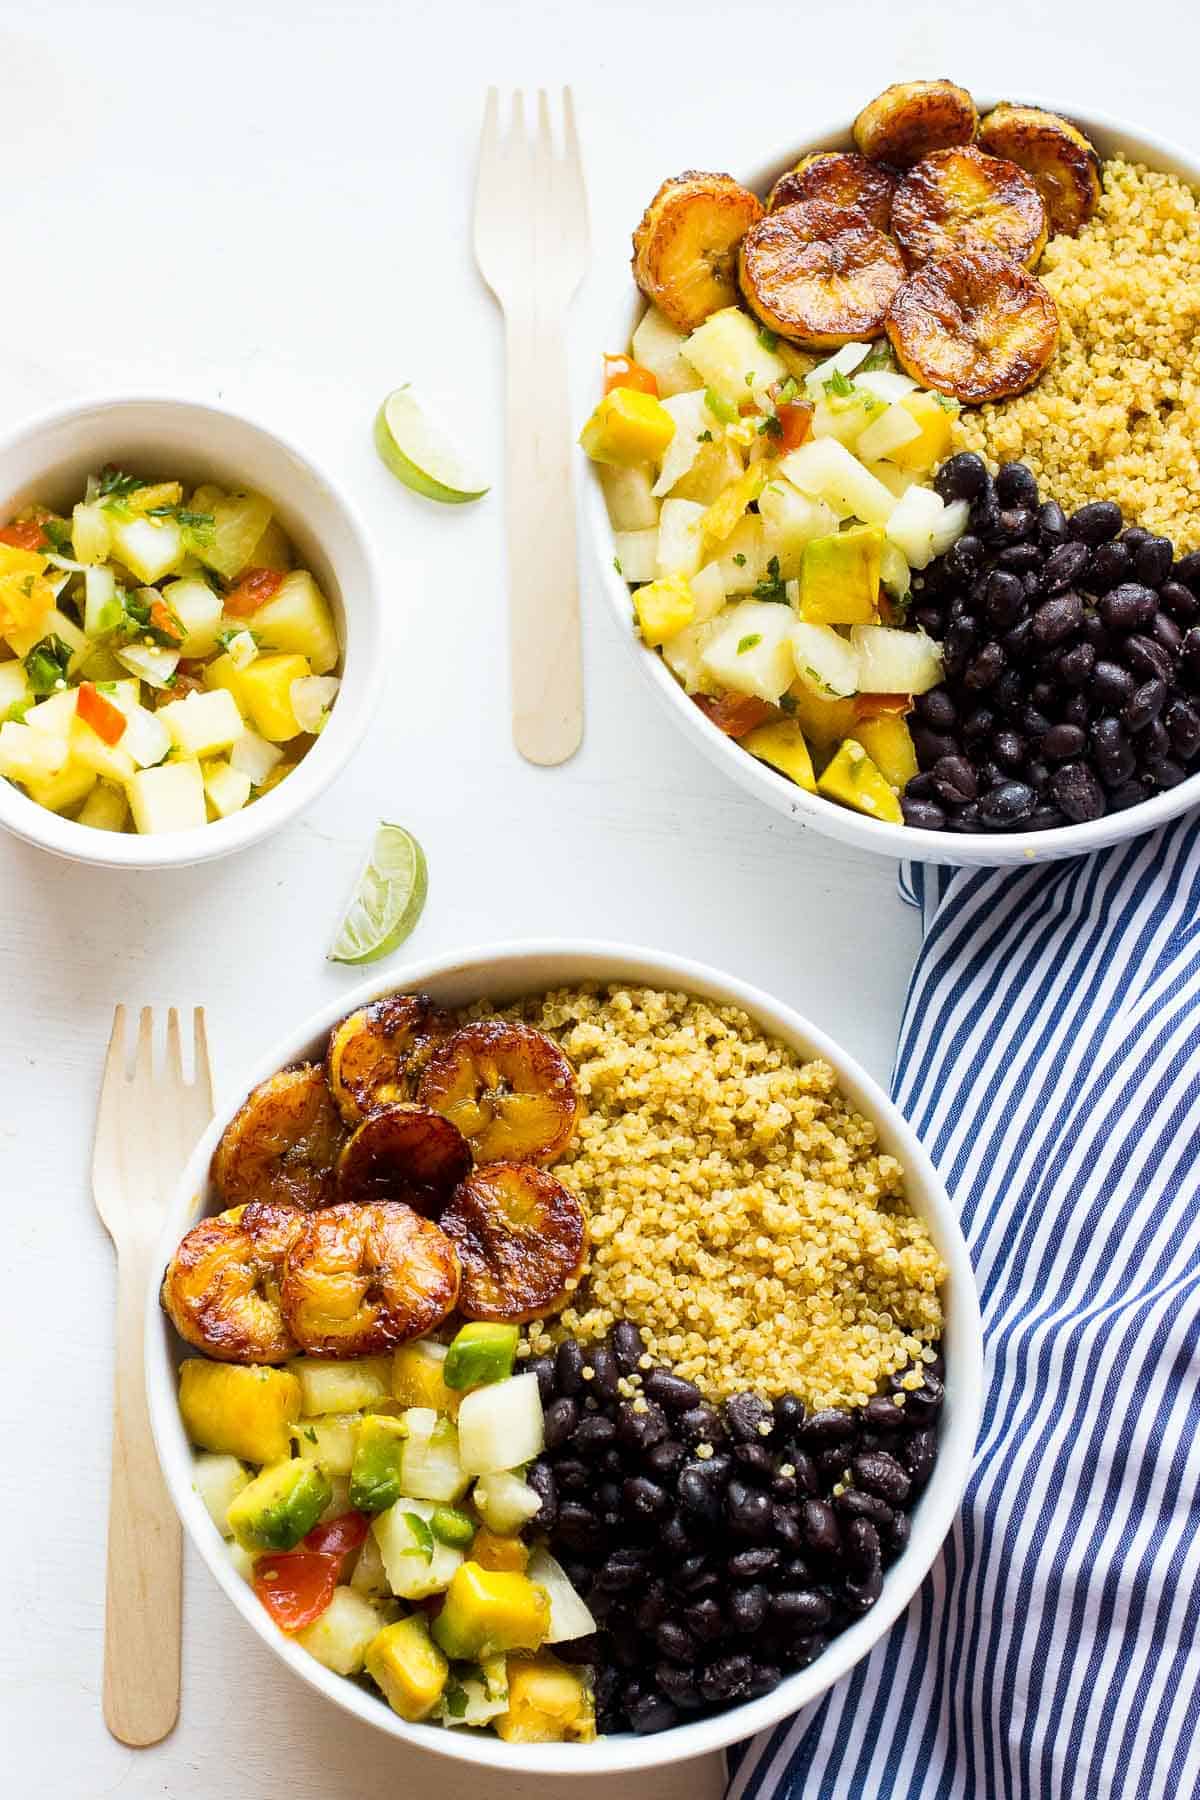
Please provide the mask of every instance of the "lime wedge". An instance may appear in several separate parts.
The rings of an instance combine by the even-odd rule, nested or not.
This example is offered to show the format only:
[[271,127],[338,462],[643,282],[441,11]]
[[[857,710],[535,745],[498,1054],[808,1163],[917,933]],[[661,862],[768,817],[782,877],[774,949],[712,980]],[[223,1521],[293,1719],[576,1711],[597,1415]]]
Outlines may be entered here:
[[464,462],[457,449],[426,414],[408,383],[386,396],[375,419],[375,444],[384,463],[399,480],[412,490],[428,498],[445,503],[460,503],[476,500],[488,491],[488,486]]
[[402,826],[382,821],[376,832],[371,852],[328,955],[328,960],[349,964],[367,964],[390,954],[410,935],[424,908],[428,883],[426,857],[417,839]]

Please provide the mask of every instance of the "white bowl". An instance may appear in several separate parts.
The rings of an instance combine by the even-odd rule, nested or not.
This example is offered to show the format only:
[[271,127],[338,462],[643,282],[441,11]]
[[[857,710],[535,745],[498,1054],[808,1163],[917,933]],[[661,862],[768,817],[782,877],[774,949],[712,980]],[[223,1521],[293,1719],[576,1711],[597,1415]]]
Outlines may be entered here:
[[117,867],[183,866],[216,858],[265,838],[310,804],[340,771],[364,735],[379,697],[383,678],[381,585],[365,530],[349,502],[308,457],[265,428],[221,407],[162,397],[116,397],[74,405],[35,419],[0,444],[0,518],[6,519],[35,499],[67,511],[82,495],[86,477],[110,462],[152,477],[180,477],[187,485],[207,481],[259,490],[269,498],[302,563],[311,570],[334,609],[343,654],[342,685],[324,731],[293,772],[268,793],[238,813],[196,829],[158,835],[114,833],[82,825],[41,807],[11,783],[0,779],[0,825],[40,847],[75,861]]
[[[804,790],[743,750],[711,724],[670,673],[658,652],[645,648],[630,630],[632,611],[629,590],[614,568],[615,546],[596,466],[589,463],[585,503],[602,583],[621,636],[670,715],[694,744],[743,788],[801,825],[855,847],[896,858],[964,865],[1008,866],[1077,855],[1147,833],[1200,803],[1200,773],[1134,807],[1093,822],[1046,831],[960,834],[921,830],[875,821]],[[1085,115],[1054,100],[1025,95],[1028,100],[1073,118],[1105,158],[1117,152],[1200,186],[1200,159],[1101,114]],[[852,147],[848,121],[843,118],[788,146],[775,160],[750,173],[747,185],[764,195],[779,175],[812,150]],[[602,347],[626,345],[646,306],[641,294],[627,281]],[[976,96],[981,114],[997,101]],[[657,184],[648,177],[647,192]]]
[[[231,1100],[202,1137],[175,1191],[146,1300],[146,1374],[152,1425],[169,1489],[192,1541],[242,1617],[293,1672],[346,1711],[397,1738],[450,1757],[496,1768],[562,1775],[606,1773],[660,1765],[711,1751],[777,1722],[825,1691],[870,1649],[904,1609],[934,1561],[961,1501],[973,1453],[982,1402],[982,1334],[972,1269],[954,1208],[914,1133],[884,1093],[846,1053],[784,1004],[734,978],[675,956],[613,944],[548,942],[478,948],[401,968],[343,996],[288,1034],[230,1090]],[[878,1124],[882,1144],[904,1163],[909,1201],[927,1223],[949,1272],[944,1292],[946,1376],[938,1458],[932,1478],[913,1513],[910,1545],[885,1576],[882,1596],[871,1612],[835,1640],[811,1667],[788,1678],[772,1693],[717,1716],[643,1738],[622,1734],[587,1745],[507,1745],[492,1735],[406,1723],[368,1691],[329,1672],[279,1632],[240,1575],[192,1485],[192,1456],[177,1407],[177,1362],[186,1352],[158,1307],[160,1275],[181,1236],[212,1204],[207,1170],[216,1143],[248,1088],[290,1062],[323,1055],[328,1031],[346,1013],[389,991],[419,988],[452,1007],[485,996],[497,1002],[587,980],[627,981],[692,993],[743,1007],[764,1027],[801,1051],[830,1061],[849,1100]]]

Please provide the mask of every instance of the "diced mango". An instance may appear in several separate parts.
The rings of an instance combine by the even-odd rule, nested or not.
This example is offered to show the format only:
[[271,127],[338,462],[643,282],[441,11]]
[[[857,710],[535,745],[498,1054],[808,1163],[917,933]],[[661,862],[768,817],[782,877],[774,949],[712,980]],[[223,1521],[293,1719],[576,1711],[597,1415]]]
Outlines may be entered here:
[[544,1651],[531,1658],[508,1658],[508,1710],[491,1721],[496,1732],[504,1741],[524,1743],[573,1741],[590,1742],[596,1738],[595,1707],[588,1676],[582,1668],[568,1667],[550,1652]]
[[421,1341],[415,1341],[401,1346],[394,1352],[390,1377],[392,1397],[405,1406],[426,1407],[452,1417],[456,1416],[463,1395],[448,1387],[444,1379],[445,1347]]
[[797,681],[787,691],[792,704],[792,715],[803,732],[810,750],[823,754],[831,751],[853,732],[856,721],[856,703],[853,697],[845,699],[819,697],[805,682]]
[[808,792],[816,792],[816,780],[810,754],[801,729],[793,720],[788,719],[759,726],[741,738],[741,745],[752,754],[783,773]]
[[858,721],[851,735],[862,746],[890,785],[901,791],[918,772],[918,762],[910,730],[905,718],[895,714],[883,714],[876,717]]
[[884,776],[861,745],[853,739],[846,739],[825,769],[818,782],[818,792],[825,797],[879,820],[899,825],[903,823],[903,813],[896,795]]
[[250,777],[245,771],[233,768],[228,761],[218,759],[204,763],[202,770],[206,797],[210,808],[217,818],[228,817],[242,809],[250,799],[252,784]]
[[910,413],[920,430],[920,436],[892,450],[888,459],[898,468],[915,471],[924,471],[932,468],[951,452],[952,426],[956,409],[933,392],[917,390],[902,397],[898,403]]
[[509,1650],[535,1650],[544,1642],[549,1626],[549,1599],[545,1590],[520,1573],[487,1570],[469,1559],[457,1568],[449,1584],[444,1605],[433,1625],[433,1637],[446,1654],[456,1660],[471,1660]]
[[0,543],[0,634],[8,635],[12,630],[30,630],[54,605],[54,593],[44,574],[47,565],[43,554]]
[[881,528],[873,526],[860,526],[811,540],[804,548],[801,560],[801,612],[805,622],[824,625],[865,624],[876,621],[884,536]]
[[446,1686],[449,1673],[449,1662],[431,1638],[424,1618],[417,1613],[387,1626],[375,1636],[365,1651],[365,1670],[380,1688],[392,1709],[404,1719],[415,1722],[427,1717],[433,1710]]
[[228,650],[203,667],[203,680],[206,688],[210,690],[224,689],[229,692],[243,713],[248,709],[241,686],[243,673]]
[[772,469],[764,460],[752,465],[724,490],[721,495],[707,510],[701,523],[702,541],[706,555],[729,538],[752,502],[757,501],[767,483]]
[[291,1429],[300,1416],[301,1393],[299,1380],[289,1371],[259,1366],[222,1364],[199,1358],[188,1358],[180,1366],[179,1406],[190,1442],[203,1449],[234,1455],[255,1464],[267,1464],[290,1455]]
[[695,605],[689,582],[682,576],[661,578],[637,588],[633,595],[633,602],[642,639],[648,646],[659,646],[693,622]]
[[273,654],[258,657],[239,674],[240,691],[255,729],[271,742],[284,742],[300,734],[301,728],[293,710],[290,693],[292,682],[307,676],[312,672],[305,656],[293,654]]
[[493,1533],[485,1526],[481,1526],[474,1536],[470,1552],[471,1560],[485,1570],[524,1574],[529,1563],[529,1551],[520,1538]]
[[628,388],[615,388],[601,400],[581,432],[579,442],[592,461],[623,466],[659,461],[674,436],[676,425],[669,411],[654,396]]

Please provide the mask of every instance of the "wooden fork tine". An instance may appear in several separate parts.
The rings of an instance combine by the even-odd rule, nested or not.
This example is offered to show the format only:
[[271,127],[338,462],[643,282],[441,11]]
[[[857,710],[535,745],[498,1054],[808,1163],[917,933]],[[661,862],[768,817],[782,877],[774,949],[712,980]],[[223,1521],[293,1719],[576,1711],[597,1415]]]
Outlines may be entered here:
[[563,112],[563,127],[565,150],[565,173],[572,189],[572,205],[577,209],[578,217],[586,228],[587,212],[586,185],[584,181],[582,157],[579,143],[572,88],[566,85],[562,92]]
[[134,1081],[149,1083],[153,1077],[153,1008],[146,1006],[141,1009],[137,1042],[135,1052],[133,1074]]
[[182,1085],[184,1080],[180,1018],[179,1011],[174,1005],[168,1008],[166,1032],[166,1074]]
[[193,1084],[200,1092],[205,1106],[205,1123],[211,1111],[211,1068],[207,1043],[204,1007],[195,1007],[193,1015]]

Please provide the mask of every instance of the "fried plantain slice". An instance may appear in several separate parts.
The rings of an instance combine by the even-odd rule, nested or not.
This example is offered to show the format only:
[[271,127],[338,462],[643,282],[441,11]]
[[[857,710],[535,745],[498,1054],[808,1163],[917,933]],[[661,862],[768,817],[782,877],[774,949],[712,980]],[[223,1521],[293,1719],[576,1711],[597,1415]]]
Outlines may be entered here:
[[296,1345],[285,1322],[280,1300],[280,1279],[287,1250],[303,1226],[305,1216],[298,1208],[272,1203],[255,1202],[200,1221],[183,1237],[165,1272],[160,1292],[161,1304],[181,1338],[217,1361],[277,1365],[296,1353]]
[[401,1202],[377,1201],[365,1204],[340,1203],[307,1215],[285,1258],[281,1287],[282,1312],[295,1341],[308,1355],[347,1358],[377,1354],[429,1332],[452,1311],[459,1296],[460,1268],[457,1252],[442,1229]]
[[898,177],[890,170],[856,152],[825,151],[808,154],[792,169],[779,178],[768,197],[768,212],[775,212],[789,205],[811,200],[819,200],[840,208],[857,206],[877,229],[886,233],[890,230],[892,203]]
[[442,1216],[442,1227],[457,1249],[463,1271],[458,1308],[469,1319],[518,1323],[544,1317],[562,1308],[577,1284],[587,1256],[588,1234],[584,1211],[578,1197],[546,1171],[524,1163],[496,1162],[476,1170],[459,1186]]
[[937,149],[973,142],[978,128],[978,113],[969,91],[941,77],[934,80],[904,82],[891,85],[861,110],[851,129],[857,149],[870,159],[906,168]]
[[478,1163],[508,1160],[547,1164],[563,1152],[574,1133],[579,1107],[575,1075],[567,1058],[550,1038],[530,1026],[494,1019],[466,1024],[434,1052],[420,1082],[418,1101],[447,1116],[465,1136]]
[[1006,158],[1024,170],[1036,183],[1047,212],[1051,233],[1075,235],[1095,213],[1102,191],[1100,158],[1087,137],[1065,118],[1036,107],[1004,102],[990,111],[980,123],[979,144],[992,155]]
[[1058,314],[1053,300],[1045,286],[1019,264],[989,251],[954,252],[914,272],[896,296],[887,320],[887,334],[901,368],[921,384],[969,403],[982,403],[1021,393],[1036,381],[1054,354],[1058,335]]
[[326,1204],[333,1198],[334,1166],[345,1134],[322,1070],[318,1065],[305,1064],[278,1072],[252,1090],[225,1131],[213,1155],[210,1174],[224,1202],[233,1205],[258,1200],[309,1208]]
[[810,348],[832,348],[853,341],[868,341],[880,335],[889,306],[905,277],[904,262],[895,244],[854,208],[838,208],[819,201],[807,201],[772,212],[751,229],[743,242],[739,265],[742,290],[749,307],[763,323],[778,334]]
[[1045,206],[1033,179],[1014,163],[966,145],[934,152],[911,168],[896,189],[892,218],[894,234],[911,266],[916,266],[955,249],[976,248],[991,250],[1033,268],[1047,242],[1048,226]]
[[436,1218],[449,1195],[471,1169],[471,1151],[460,1131],[450,1120],[432,1109],[414,1105],[393,1105],[374,1112],[358,1126],[343,1148],[337,1165],[337,1201],[401,1200],[423,1215]]
[[447,1034],[450,1024],[427,994],[395,994],[370,1004],[342,1020],[331,1032],[326,1055],[327,1080],[343,1117],[353,1125],[380,1107],[411,1099],[417,1079],[436,1042]]
[[648,206],[633,236],[633,273],[640,289],[678,329],[691,332],[713,312],[736,302],[736,249],[748,228],[763,216],[763,206],[759,198],[727,174],[687,171],[664,182]]

